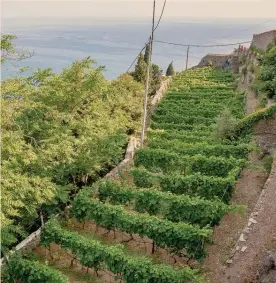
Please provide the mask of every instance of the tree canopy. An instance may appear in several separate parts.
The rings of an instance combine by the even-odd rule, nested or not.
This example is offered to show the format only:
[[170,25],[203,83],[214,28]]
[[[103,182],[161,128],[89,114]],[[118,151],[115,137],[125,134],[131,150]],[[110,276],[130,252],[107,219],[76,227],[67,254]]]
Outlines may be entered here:
[[1,34],[1,57],[0,62],[3,63],[7,61],[15,61],[13,60],[19,61],[30,57],[34,54],[24,49],[18,50],[16,49],[13,43],[13,42],[16,38],[16,36],[12,35],[5,34]]
[[166,76],[173,76],[175,73],[173,65],[173,60],[169,65],[166,72]]
[[[16,227],[27,228],[39,217],[39,211],[45,213],[56,213],[60,203],[67,203],[71,195],[76,193],[77,189],[96,180],[105,174],[121,160],[127,140],[127,134],[132,133],[140,126],[142,107],[142,95],[143,85],[135,81],[131,75],[126,74],[113,81],[107,81],[103,75],[103,67],[97,67],[92,59],[86,58],[83,60],[74,62],[70,67],[65,69],[59,74],[53,73],[51,69],[39,69],[28,78],[7,79],[1,83],[2,95],[2,157],[1,202],[2,206],[1,215],[1,230],[7,237],[2,238],[2,245],[7,246],[17,240],[13,233],[20,233],[24,230]],[[13,47],[9,44],[10,36],[2,46],[13,53]]]
[[146,46],[144,58],[145,63],[147,64],[150,54],[150,44],[147,44]]

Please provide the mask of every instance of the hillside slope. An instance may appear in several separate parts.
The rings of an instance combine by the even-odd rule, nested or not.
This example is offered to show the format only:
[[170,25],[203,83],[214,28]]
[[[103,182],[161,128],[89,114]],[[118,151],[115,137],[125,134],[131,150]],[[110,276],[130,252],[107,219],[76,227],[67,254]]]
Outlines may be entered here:
[[[203,260],[206,255],[206,243],[210,242],[213,227],[217,225],[224,214],[233,208],[227,205],[240,172],[245,164],[249,150],[247,139],[232,142],[215,139],[213,127],[217,117],[225,107],[229,108],[238,119],[243,118],[244,96],[233,91],[233,74],[210,68],[202,68],[181,73],[174,78],[171,88],[152,116],[146,147],[137,151],[134,159],[135,166],[131,168],[129,178],[122,177],[121,182],[101,181],[92,187],[82,190],[73,202],[69,220],[51,220],[43,229],[41,236],[41,247],[36,250],[36,257],[43,263],[46,257],[52,267],[66,274],[70,282],[86,282],[94,277],[101,282],[112,282],[118,279],[128,282],[203,282],[202,278],[197,271],[189,268],[188,264]],[[87,277],[83,276],[82,267],[86,267]],[[46,255],[43,247],[48,247]],[[17,274],[11,274],[17,279]],[[118,244],[124,242],[124,246]]]

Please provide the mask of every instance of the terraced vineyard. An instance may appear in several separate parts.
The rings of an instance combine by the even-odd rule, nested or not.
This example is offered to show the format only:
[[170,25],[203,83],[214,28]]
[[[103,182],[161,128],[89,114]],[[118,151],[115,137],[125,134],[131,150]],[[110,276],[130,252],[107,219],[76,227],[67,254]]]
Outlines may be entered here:
[[[50,220],[43,229],[41,237],[42,246],[51,247],[50,254],[53,253],[53,243],[65,250],[69,250],[68,256],[72,265],[80,265],[87,268],[88,276],[97,278],[100,282],[114,282],[118,280],[131,283],[152,282],[158,283],[167,282],[203,282],[204,280],[197,270],[189,268],[188,264],[191,260],[202,261],[207,254],[206,244],[211,241],[212,227],[218,224],[223,215],[233,208],[227,205],[239,174],[246,162],[249,149],[245,139],[238,141],[217,140],[214,136],[213,125],[221,112],[226,106],[239,119],[243,117],[244,96],[233,91],[233,79],[232,74],[209,68],[203,68],[186,71],[175,76],[170,90],[161,102],[152,117],[147,136],[147,146],[135,153],[134,167],[118,181],[102,181],[89,188],[83,189],[73,201],[69,222]],[[52,260],[53,268],[60,269],[56,263],[63,258]],[[55,276],[55,282],[64,282],[64,276]],[[83,225],[83,232],[80,224],[73,224],[76,220]],[[75,281],[70,278],[70,282],[87,282],[82,280]],[[27,271],[22,276],[29,276]],[[25,282],[39,282],[29,280]],[[124,245],[120,244],[123,239]]]

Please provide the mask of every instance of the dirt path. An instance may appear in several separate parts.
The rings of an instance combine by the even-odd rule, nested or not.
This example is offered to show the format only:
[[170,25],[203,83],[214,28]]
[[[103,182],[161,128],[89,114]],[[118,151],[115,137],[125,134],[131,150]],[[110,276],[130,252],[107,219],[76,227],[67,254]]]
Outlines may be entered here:
[[[228,283],[232,282],[239,283],[234,281],[228,281],[228,276],[237,271],[227,266],[227,261],[235,248],[238,239],[248,221],[248,219],[254,208],[267,177],[266,173],[260,171],[260,169],[253,169],[245,168],[242,172],[241,176],[236,185],[235,191],[233,195],[231,203],[236,204],[243,204],[247,205],[246,212],[242,214],[236,213],[229,213],[225,215],[220,224],[215,229],[213,237],[214,244],[210,245],[208,248],[208,256],[205,261],[203,267],[207,278],[213,283]],[[260,162],[257,157],[256,154],[252,153],[250,159],[253,165]]]
[[[239,241],[236,252],[232,259],[233,262],[230,267],[225,269],[225,276],[227,280],[217,282],[238,283],[249,283],[258,282],[258,267],[262,259],[268,251],[276,248],[276,160],[275,158],[271,173],[267,181],[260,197],[256,205],[249,221],[244,230],[243,237],[248,239],[243,242]],[[240,251],[244,248],[244,252]]]
[[247,75],[247,76],[244,83],[242,79],[241,79],[238,86],[238,90],[241,91],[246,91],[247,95],[246,100],[246,113],[249,114],[255,111],[256,107],[258,103],[258,100],[253,92],[248,85],[249,77],[249,75]]
[[[267,175],[260,169],[264,165],[259,159],[255,151],[249,155],[250,167],[243,170],[241,176],[236,185],[235,191],[232,198],[231,203],[236,204],[243,204],[247,205],[246,213],[242,214],[232,213],[227,214],[222,220],[219,226],[215,228],[213,237],[214,243],[208,247],[208,256],[203,265],[206,276],[212,283],[250,283],[257,282],[257,271],[260,260],[265,254],[267,250],[276,247],[276,158],[274,161],[274,166],[270,177],[266,183]],[[254,111],[257,104],[257,100],[253,92],[248,88],[247,79],[244,84],[240,81],[239,90],[247,90],[247,100],[246,107],[248,115]],[[265,191],[262,189],[266,181]],[[247,240],[242,242],[238,240]],[[252,217],[257,218],[252,220]]]

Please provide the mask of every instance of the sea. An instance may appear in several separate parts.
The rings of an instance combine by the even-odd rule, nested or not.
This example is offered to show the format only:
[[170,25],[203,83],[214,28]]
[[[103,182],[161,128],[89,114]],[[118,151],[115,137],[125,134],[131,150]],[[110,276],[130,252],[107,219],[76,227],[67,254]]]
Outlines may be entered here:
[[[14,42],[17,50],[26,50],[33,52],[33,56],[20,62],[7,63],[2,66],[1,79],[2,81],[10,77],[23,76],[29,76],[39,68],[51,68],[55,72],[59,72],[63,69],[69,67],[73,61],[84,59],[89,56],[97,62],[96,66],[105,66],[104,76],[111,81],[127,70],[148,39],[151,32],[151,20],[127,19],[122,20],[79,18],[66,19],[50,18],[29,19],[25,18],[16,19],[4,19],[1,33],[14,35],[18,38]],[[161,21],[154,35],[154,40],[186,45],[207,45],[203,47],[190,47],[189,53],[188,68],[197,65],[202,57],[208,53],[230,53],[242,42],[251,41],[254,33],[260,33],[276,28],[276,19],[175,19]],[[185,69],[187,46],[176,45],[154,42],[153,47],[153,63],[158,64],[164,72],[172,60],[176,71]],[[19,74],[17,68],[28,67],[26,71]],[[230,44],[237,45],[208,47],[208,45]],[[249,46],[249,43],[241,45]]]

